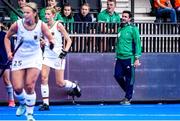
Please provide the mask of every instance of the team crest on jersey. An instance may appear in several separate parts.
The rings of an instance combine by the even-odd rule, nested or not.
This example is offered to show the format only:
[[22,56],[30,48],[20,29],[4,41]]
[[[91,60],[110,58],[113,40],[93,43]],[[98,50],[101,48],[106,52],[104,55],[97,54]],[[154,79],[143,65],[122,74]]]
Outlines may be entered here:
[[37,40],[37,35],[34,35],[34,40]]

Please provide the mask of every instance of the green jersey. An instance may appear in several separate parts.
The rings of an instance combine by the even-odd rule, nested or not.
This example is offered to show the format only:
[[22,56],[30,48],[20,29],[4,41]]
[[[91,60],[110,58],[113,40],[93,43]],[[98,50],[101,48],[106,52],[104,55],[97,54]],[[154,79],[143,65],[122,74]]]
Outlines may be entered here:
[[[13,22],[17,21],[20,17],[12,11],[10,13],[10,20]],[[19,8],[17,8],[17,12],[22,16],[23,16],[23,11]]]
[[[122,28],[118,28],[118,39],[116,45],[116,58],[123,59],[133,58],[131,59],[133,60],[135,58],[139,58],[141,55],[141,43],[139,31],[137,27],[133,25],[128,24],[126,25]],[[133,41],[135,46],[133,49]]]
[[67,23],[67,24],[66,28],[67,26],[67,30],[70,34],[73,30],[74,17],[69,18],[61,15],[60,13],[60,19],[59,19],[63,24]]
[[119,14],[115,12],[111,15],[109,14],[107,10],[104,10],[98,14],[98,22],[105,22],[116,23],[120,23],[120,18]]
[[[46,17],[45,19],[45,14],[46,8],[44,8],[40,10],[39,15],[40,20],[45,21],[43,22],[47,22]],[[54,16],[54,20],[57,20],[55,21],[60,20],[60,14],[61,13],[57,12],[55,18]]]
[[73,23],[74,22],[74,18],[72,17],[70,18],[63,16],[60,14],[60,19],[59,20],[65,23]]

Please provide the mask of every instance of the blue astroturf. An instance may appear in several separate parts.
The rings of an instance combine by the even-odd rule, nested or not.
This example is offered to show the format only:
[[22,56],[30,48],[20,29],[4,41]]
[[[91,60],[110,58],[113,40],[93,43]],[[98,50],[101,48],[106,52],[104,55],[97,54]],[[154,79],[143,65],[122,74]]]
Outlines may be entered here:
[[[36,121],[43,120],[129,120],[133,121],[137,120],[164,120],[162,121],[169,120],[180,120],[180,104],[141,104],[123,105],[119,105],[115,104],[113,105],[62,105],[50,106],[50,111],[38,111],[38,106],[35,107],[34,114]],[[26,120],[26,116],[16,117],[15,114],[17,107],[13,108],[12,108],[5,106],[0,106],[0,120]]]

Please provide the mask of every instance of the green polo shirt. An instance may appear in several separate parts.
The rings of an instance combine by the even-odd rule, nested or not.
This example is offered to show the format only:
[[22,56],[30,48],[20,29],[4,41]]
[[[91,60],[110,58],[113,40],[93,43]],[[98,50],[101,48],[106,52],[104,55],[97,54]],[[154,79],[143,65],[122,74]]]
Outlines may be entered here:
[[106,11],[108,10],[103,10],[103,11],[99,13],[97,18],[98,20],[98,22],[106,22],[115,23],[119,23],[120,21],[120,17],[118,13],[116,12],[115,12],[111,15]]
[[72,17],[73,18],[62,17],[62,15],[60,15],[60,19],[58,19],[62,22],[67,23],[73,23],[74,22],[74,18]]
[[[139,31],[137,27],[133,25],[129,24],[126,24],[128,25],[124,25],[126,26],[122,28],[118,28],[118,39],[116,45],[116,51],[115,49],[116,54],[116,58],[123,59],[133,58],[132,59],[135,57],[138,58],[141,56],[141,43]],[[135,45],[135,54],[133,54],[133,46],[132,48],[133,44],[132,44],[134,40]]]
[[60,17],[59,21],[61,21],[63,23],[67,23],[67,27],[66,25],[67,29],[67,31],[70,33],[74,32],[73,31],[73,29],[74,17],[70,18],[68,18],[64,16],[63,17],[60,13]]

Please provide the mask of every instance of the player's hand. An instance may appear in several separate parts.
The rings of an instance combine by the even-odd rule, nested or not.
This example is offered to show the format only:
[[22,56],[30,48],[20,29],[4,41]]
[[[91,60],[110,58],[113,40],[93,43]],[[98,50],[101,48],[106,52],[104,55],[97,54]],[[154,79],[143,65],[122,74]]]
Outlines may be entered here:
[[12,60],[13,59],[13,55],[12,52],[8,52],[7,54],[8,58],[8,60]]
[[62,51],[59,56],[59,58],[64,59],[67,54],[67,51],[63,50]]
[[43,38],[40,38],[40,47],[43,48],[45,46],[46,42]]

